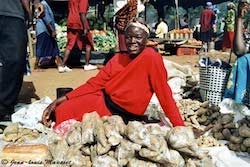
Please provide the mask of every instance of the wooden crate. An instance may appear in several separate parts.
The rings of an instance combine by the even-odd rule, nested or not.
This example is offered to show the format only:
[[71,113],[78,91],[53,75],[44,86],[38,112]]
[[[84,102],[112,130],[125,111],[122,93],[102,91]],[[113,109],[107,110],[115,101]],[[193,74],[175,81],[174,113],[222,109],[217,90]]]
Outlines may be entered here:
[[196,55],[197,53],[197,49],[195,48],[182,47],[178,47],[177,50],[177,56],[186,55]]

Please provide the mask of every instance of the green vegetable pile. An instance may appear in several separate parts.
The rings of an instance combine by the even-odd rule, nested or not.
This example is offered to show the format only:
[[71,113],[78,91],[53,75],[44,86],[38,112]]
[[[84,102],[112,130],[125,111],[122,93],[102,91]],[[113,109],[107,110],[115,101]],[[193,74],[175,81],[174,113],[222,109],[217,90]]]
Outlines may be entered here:
[[64,26],[57,25],[56,23],[57,37],[57,41],[60,52],[64,52],[65,48],[66,48],[67,40],[67,28],[64,24]]
[[[93,30],[92,33],[93,31],[92,35],[94,43],[94,47],[96,51],[100,51],[104,52],[115,51],[116,47],[116,38],[115,34],[111,31],[105,31]],[[58,45],[60,52],[64,52],[65,49],[67,44],[67,32],[66,19],[64,19],[60,21],[59,24],[56,24],[57,35],[57,39]],[[93,33],[96,32],[98,33]]]
[[96,51],[102,51],[104,52],[115,51],[116,45],[116,38],[115,34],[111,31],[107,31],[106,33],[100,34],[92,34],[92,35],[94,42],[94,47]]

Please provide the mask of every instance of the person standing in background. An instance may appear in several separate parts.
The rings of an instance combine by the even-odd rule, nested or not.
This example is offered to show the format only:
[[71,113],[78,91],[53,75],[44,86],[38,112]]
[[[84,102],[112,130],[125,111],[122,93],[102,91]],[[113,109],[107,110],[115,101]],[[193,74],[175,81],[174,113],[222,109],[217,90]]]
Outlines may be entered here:
[[68,1],[69,13],[67,21],[67,44],[63,59],[63,63],[65,71],[71,71],[71,69],[66,66],[66,63],[71,52],[71,51],[76,43],[78,47],[81,51],[85,46],[86,52],[85,57],[85,61],[84,70],[94,70],[98,67],[90,64],[89,63],[91,56],[91,52],[94,48],[93,39],[92,40],[92,35],[89,30],[90,30],[89,24],[87,18],[88,4],[88,0],[70,0]]
[[165,35],[168,31],[168,26],[164,20],[162,19],[164,18],[159,18],[159,23],[157,24],[156,31],[155,30],[156,37],[160,38],[164,38],[164,33]]
[[215,22],[216,17],[214,11],[212,9],[213,6],[211,2],[207,2],[206,5],[206,7],[201,14],[200,18],[201,32],[200,36],[201,40],[205,46],[205,52],[207,52],[209,48],[209,45],[212,40],[213,32],[213,25]]
[[148,0],[116,0],[114,4],[115,4],[115,26],[117,31],[118,41],[118,48],[119,52],[126,52],[127,50],[125,43],[125,37],[124,30],[126,23],[133,19],[139,15],[143,16],[143,12],[145,9],[144,3],[148,2],[146,1]]
[[234,3],[230,2],[231,3],[228,3],[227,7],[227,11],[226,16],[224,21],[225,23],[224,32],[222,48],[223,51],[226,51],[226,48],[228,48],[232,49],[233,45],[234,34],[235,18],[235,7]]
[[233,44],[233,50],[235,54],[237,57],[237,59],[231,71],[227,85],[227,87],[224,93],[224,98],[229,98],[233,99],[236,103],[241,103],[245,104],[249,106],[250,104],[250,54],[249,42],[250,44],[250,39],[248,39],[244,38],[243,25],[243,19],[247,12],[248,12],[250,5],[250,1],[248,0],[240,0],[238,4],[237,17],[235,25],[235,34]]
[[180,20],[180,27],[181,29],[188,28],[189,28],[189,24],[187,23],[189,22],[188,19],[188,14],[186,13]]
[[59,56],[59,50],[56,39],[56,31],[55,26],[54,15],[48,3],[52,0],[41,0],[41,4],[43,5],[44,10],[44,14],[37,19],[36,30],[37,41],[36,44],[36,53],[35,70],[39,71],[39,65],[43,65],[43,60],[44,62],[53,63],[56,59],[56,62],[58,66],[58,70],[60,73],[67,72],[62,65],[62,61],[60,57]]
[[[17,99],[22,85],[24,72],[25,72],[26,64],[27,37],[27,29],[25,21],[25,9],[28,14],[31,22],[31,12],[29,9],[29,0],[1,0],[0,9],[0,121],[7,121],[11,120],[11,115],[14,111],[14,106],[17,102]],[[35,0],[34,3],[38,3],[40,1]]]

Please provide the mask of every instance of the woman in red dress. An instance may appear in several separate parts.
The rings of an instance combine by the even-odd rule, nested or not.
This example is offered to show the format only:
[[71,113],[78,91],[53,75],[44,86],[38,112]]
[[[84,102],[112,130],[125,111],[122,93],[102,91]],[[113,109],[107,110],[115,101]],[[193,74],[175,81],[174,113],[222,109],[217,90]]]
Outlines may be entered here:
[[47,124],[50,120],[50,116],[51,112],[55,112],[56,120],[56,125],[57,125],[66,120],[73,119],[81,121],[83,114],[95,111],[101,116],[119,115],[127,122],[133,120],[140,120],[145,112],[153,93],[157,93],[156,94],[165,113],[170,120],[173,126],[183,126],[184,124],[178,109],[172,95],[171,89],[167,83],[167,72],[164,66],[162,56],[152,48],[146,47],[147,39],[149,35],[149,31],[145,24],[138,20],[134,20],[127,25],[125,29],[126,45],[128,52],[126,53],[117,53],[99,72],[96,76],[90,79],[84,84],[66,95],[57,99],[49,105],[43,114],[42,123]]

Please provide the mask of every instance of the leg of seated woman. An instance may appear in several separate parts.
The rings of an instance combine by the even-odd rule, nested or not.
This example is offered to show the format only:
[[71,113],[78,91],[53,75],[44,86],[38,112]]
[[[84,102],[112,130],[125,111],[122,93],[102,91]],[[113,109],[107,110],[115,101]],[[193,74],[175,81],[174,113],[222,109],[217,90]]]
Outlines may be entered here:
[[89,94],[71,99],[64,102],[58,106],[55,112],[56,120],[56,126],[62,122],[67,120],[70,119],[74,119],[80,121],[82,121],[82,117],[85,113],[89,113],[95,111],[101,116],[103,116],[108,115],[108,116],[112,115],[106,107],[104,100],[104,98],[102,93],[101,91],[94,94]]

